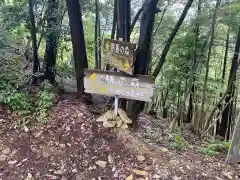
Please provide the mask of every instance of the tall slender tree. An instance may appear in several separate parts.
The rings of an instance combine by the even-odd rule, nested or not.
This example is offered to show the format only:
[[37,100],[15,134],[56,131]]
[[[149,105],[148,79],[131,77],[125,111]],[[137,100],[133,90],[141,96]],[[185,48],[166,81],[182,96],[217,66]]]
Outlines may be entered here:
[[239,61],[240,43],[240,26],[238,29],[236,44],[235,47],[234,55],[232,59],[231,67],[228,82],[227,91],[224,102],[226,107],[225,107],[222,113],[222,116],[220,126],[218,131],[217,132],[218,135],[224,138],[226,137],[228,140],[230,136],[230,126],[232,121],[233,103],[234,102],[233,100],[235,92],[236,86],[235,87],[237,70],[239,66]]
[[59,10],[60,5],[60,1],[56,0],[48,0],[47,15],[46,41],[46,45],[44,59],[44,70],[45,80],[46,78],[49,82],[54,84],[55,83],[56,65],[57,51],[58,43],[60,35],[60,31],[61,23],[60,25],[61,20],[60,15],[60,8]]
[[179,19],[171,33],[168,39],[164,48],[161,56],[155,70],[154,69],[153,76],[156,77],[157,77],[166,59],[166,57],[167,55],[173,40],[175,37],[185,18],[193,2],[193,0],[188,0],[187,4],[186,4],[184,9]]
[[70,27],[71,31],[72,43],[73,49],[73,53],[75,65],[76,74],[77,88],[77,92],[79,96],[83,94],[84,92],[84,86],[83,82],[84,74],[84,68],[88,68],[87,56],[84,36],[84,32],[82,18],[81,7],[79,3],[79,0],[66,0],[67,7],[68,11]]
[[34,13],[34,9],[33,0],[30,0],[28,1],[29,5],[29,18],[31,27],[30,31],[31,31],[32,42],[33,56],[33,74],[34,74],[39,71],[40,66],[38,56],[37,44],[36,31],[35,20]]
[[[140,34],[138,47],[136,51],[136,58],[134,72],[136,74],[147,74],[148,72],[148,68],[150,57],[150,53],[152,38],[153,29],[155,17],[155,14],[157,7],[158,0],[145,0],[141,19],[140,30]],[[142,110],[144,106],[144,103],[142,102],[130,100],[128,103],[128,107],[127,111],[130,118],[134,120],[133,126],[136,127],[137,123],[137,118],[139,114]]]

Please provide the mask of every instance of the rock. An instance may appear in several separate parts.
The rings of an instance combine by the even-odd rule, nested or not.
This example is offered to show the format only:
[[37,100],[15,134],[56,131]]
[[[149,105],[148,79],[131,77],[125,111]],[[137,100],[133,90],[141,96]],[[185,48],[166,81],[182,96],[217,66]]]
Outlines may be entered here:
[[112,128],[116,126],[116,121],[106,121],[108,122],[103,122],[103,127],[108,128]]
[[128,180],[133,180],[133,174],[129,176],[125,179]]
[[128,125],[125,123],[123,123],[121,127],[121,129],[128,129]]
[[5,155],[9,155],[11,153],[11,149],[7,147],[8,148],[4,148],[2,151],[3,154]]
[[106,120],[113,120],[114,114],[114,112],[110,110],[109,110],[105,113],[105,117],[108,119]]
[[8,163],[9,165],[13,165],[17,163],[19,161],[16,160],[12,160],[14,161],[9,161]]
[[108,161],[111,165],[112,163],[113,165],[114,161],[113,157],[109,155],[108,157]]
[[157,175],[159,174],[154,174],[152,178],[155,179],[160,179],[161,176]]
[[117,121],[117,128],[120,128],[122,126],[123,122],[119,116],[118,115],[116,119]]
[[78,172],[79,171],[75,168],[73,169],[72,170],[72,171],[74,174]]
[[143,160],[144,162],[145,158],[146,157],[138,155],[137,157],[138,161],[142,162]]
[[148,176],[148,172],[135,169],[133,169],[132,172],[137,175],[140,176]]
[[54,174],[59,175],[65,174],[64,173],[64,171],[62,170],[58,170],[54,171]]
[[128,117],[125,111],[119,108],[118,111],[119,115],[124,123],[128,124],[132,124],[132,120],[128,118]]
[[64,144],[59,144],[59,147],[64,148],[67,146]]
[[94,163],[97,164],[99,167],[104,168],[106,167],[107,163],[108,162],[104,161],[99,160]]
[[161,147],[160,150],[161,152],[165,153],[169,151],[167,148],[163,147]]
[[105,115],[105,114],[101,116],[96,119],[96,122],[106,122],[108,120],[106,116]]

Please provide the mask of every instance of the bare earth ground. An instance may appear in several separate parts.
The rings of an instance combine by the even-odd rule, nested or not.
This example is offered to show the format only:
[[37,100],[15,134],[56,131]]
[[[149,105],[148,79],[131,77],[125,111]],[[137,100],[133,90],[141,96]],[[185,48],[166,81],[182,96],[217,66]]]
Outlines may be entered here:
[[[155,145],[149,145],[143,142],[146,132],[163,128],[153,123],[156,121],[147,116],[140,117],[141,126],[137,132],[133,134],[128,132],[115,132],[105,129],[99,124],[95,123],[95,116],[89,112],[88,108],[83,102],[70,100],[62,100],[57,103],[53,109],[52,114],[52,119],[47,125],[38,125],[29,127],[28,131],[20,129],[16,125],[14,121],[10,119],[5,110],[0,110],[0,180],[19,180],[23,179],[48,180],[58,179],[63,180],[120,180],[128,178],[128,180],[135,179],[140,179],[193,180],[203,180],[240,179],[240,165],[230,166],[224,164],[224,158],[212,158],[196,153],[191,149],[181,152],[174,150],[159,148]],[[133,174],[132,169],[141,170],[141,173],[148,173],[148,176],[137,176],[127,177]],[[107,162],[106,167],[101,167],[95,163],[100,160]],[[139,160],[138,155],[144,156],[145,160]]]

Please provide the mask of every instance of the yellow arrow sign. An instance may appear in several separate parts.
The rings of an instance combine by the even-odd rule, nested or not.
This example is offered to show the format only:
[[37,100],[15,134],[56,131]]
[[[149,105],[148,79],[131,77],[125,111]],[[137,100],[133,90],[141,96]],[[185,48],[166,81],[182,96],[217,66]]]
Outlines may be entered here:
[[129,68],[129,64],[128,63],[124,63],[124,68],[126,72]]
[[93,73],[89,78],[90,80],[95,81],[96,79],[96,73]]

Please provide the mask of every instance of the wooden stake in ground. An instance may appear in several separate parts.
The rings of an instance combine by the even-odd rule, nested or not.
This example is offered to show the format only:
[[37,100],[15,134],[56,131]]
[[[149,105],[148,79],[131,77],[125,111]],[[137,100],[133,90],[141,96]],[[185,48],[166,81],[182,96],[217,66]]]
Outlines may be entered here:
[[232,140],[231,144],[227,157],[226,161],[228,162],[226,163],[239,163],[240,161],[240,114],[239,112],[238,118],[236,124],[235,130],[234,131]]

